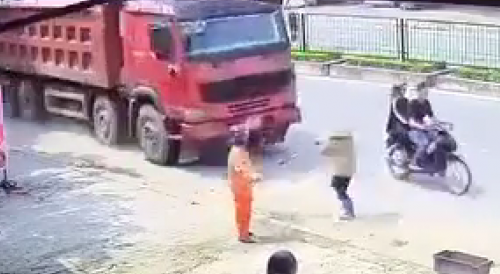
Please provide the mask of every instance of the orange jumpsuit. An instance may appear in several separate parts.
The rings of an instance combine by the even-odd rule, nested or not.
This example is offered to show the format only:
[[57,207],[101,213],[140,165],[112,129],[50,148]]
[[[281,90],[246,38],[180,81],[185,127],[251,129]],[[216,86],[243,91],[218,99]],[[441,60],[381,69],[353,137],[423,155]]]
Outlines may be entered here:
[[232,193],[234,197],[235,205],[236,222],[240,240],[245,240],[250,238],[250,225],[253,196],[253,184],[259,176],[253,167],[249,152],[245,147],[237,146],[233,146],[229,152],[228,161],[228,177]]

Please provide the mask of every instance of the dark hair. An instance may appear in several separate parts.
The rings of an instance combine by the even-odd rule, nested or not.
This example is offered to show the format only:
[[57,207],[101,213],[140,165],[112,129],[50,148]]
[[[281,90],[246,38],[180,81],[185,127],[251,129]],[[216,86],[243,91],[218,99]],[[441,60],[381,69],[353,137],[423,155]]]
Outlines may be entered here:
[[422,90],[428,87],[429,87],[429,83],[428,83],[425,81],[418,83],[416,87],[417,90]]
[[287,250],[281,250],[276,252],[269,258],[267,266],[267,274],[296,274],[298,266],[297,261],[293,253]]
[[391,97],[398,97],[403,95],[403,91],[406,84],[404,83],[400,84],[396,84],[392,86],[391,91]]

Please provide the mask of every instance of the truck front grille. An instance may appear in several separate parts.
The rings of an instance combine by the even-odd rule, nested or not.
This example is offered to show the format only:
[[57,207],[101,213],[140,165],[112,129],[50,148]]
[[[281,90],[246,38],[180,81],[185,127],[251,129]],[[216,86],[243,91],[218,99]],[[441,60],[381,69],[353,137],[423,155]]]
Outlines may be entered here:
[[245,76],[218,82],[203,84],[201,86],[201,95],[204,102],[211,103],[223,103],[239,101],[262,96],[274,94],[279,92],[290,83],[293,77],[293,73],[292,70],[283,70],[283,71],[261,74]]
[[258,109],[265,108],[269,105],[270,101],[268,98],[260,98],[258,99],[252,100],[238,103],[232,104],[228,106],[230,112],[233,113],[238,114],[242,114],[246,112],[250,112],[253,110]]

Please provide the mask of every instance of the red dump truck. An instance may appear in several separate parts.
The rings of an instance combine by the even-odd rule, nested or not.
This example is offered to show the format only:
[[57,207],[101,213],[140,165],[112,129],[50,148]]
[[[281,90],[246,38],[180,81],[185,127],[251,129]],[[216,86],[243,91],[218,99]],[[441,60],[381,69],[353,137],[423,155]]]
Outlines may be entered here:
[[[258,130],[264,134],[268,143],[283,142],[290,125],[301,121],[300,111],[296,103],[295,77],[290,54],[290,44],[281,10],[278,6],[256,1],[240,0],[159,0],[153,1],[138,0],[121,3],[113,3],[32,25],[0,35],[0,75],[7,99],[11,106],[10,116],[39,121],[52,114],[83,120],[90,124],[97,139],[103,144],[114,145],[125,139],[135,139],[149,161],[159,164],[170,165],[176,164],[184,147],[199,149],[214,140],[225,140],[228,136],[230,127],[243,122],[250,117],[257,117],[260,121]],[[0,8],[0,19],[7,20],[23,17],[53,6],[46,2],[41,6],[27,2],[20,1]],[[63,6],[65,1],[54,0],[55,6]]]

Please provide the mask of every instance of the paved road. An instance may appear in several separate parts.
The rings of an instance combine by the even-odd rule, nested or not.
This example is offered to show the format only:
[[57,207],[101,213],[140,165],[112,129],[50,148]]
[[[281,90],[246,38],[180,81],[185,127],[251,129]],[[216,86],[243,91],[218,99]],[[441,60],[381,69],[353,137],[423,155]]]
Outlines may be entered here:
[[[500,102],[436,93],[430,94],[437,115],[442,119],[455,123],[455,134],[460,143],[460,150],[470,164],[476,184],[469,197],[458,198],[441,191],[437,191],[436,185],[422,182],[416,185],[397,182],[389,178],[382,160],[383,152],[383,132],[387,112],[388,86],[315,77],[299,77],[299,86],[301,102],[304,112],[304,123],[296,128],[295,133],[290,136],[290,147],[302,149],[291,169],[313,165],[314,161],[321,161],[312,157],[315,148],[298,137],[304,135],[309,136],[332,130],[349,129],[355,131],[359,154],[359,170],[353,192],[357,198],[360,214],[367,216],[393,216],[375,224],[371,221],[362,222],[357,231],[365,236],[366,229],[376,231],[380,227],[399,227],[386,234],[387,239],[401,237],[417,245],[404,251],[397,249],[388,252],[423,263],[429,263],[431,253],[441,249],[453,247],[492,256],[500,260],[499,252],[494,250],[499,243],[491,237],[500,226],[500,213],[497,209],[500,205],[500,186],[497,179],[500,175],[496,159],[500,153],[500,147],[497,143],[500,138],[500,131],[496,129],[494,121],[500,120]],[[325,185],[328,179],[321,169],[310,173],[308,185],[319,183],[322,179]],[[324,223],[324,232],[333,234],[331,224]],[[373,245],[383,249],[388,246],[386,242]],[[320,222],[311,221],[311,225],[321,226]],[[311,155],[307,157],[300,157],[301,153]],[[316,203],[312,197],[309,203]],[[315,210],[321,210],[319,203]]]
[[[297,141],[289,146],[297,148],[300,141],[293,138],[302,131],[306,131],[313,135],[331,130],[351,129],[355,132],[359,146],[360,162],[359,179],[365,181],[369,184],[370,179],[384,171],[382,158],[383,148],[382,142],[386,116],[388,112],[386,86],[361,82],[353,82],[317,77],[301,77],[299,81],[301,104],[304,111],[304,122],[296,128],[298,132],[290,137],[292,142]],[[500,153],[500,147],[496,144],[500,137],[500,131],[495,128],[493,122],[500,118],[500,102],[436,92],[430,95],[436,112],[441,119],[455,123],[454,133],[461,144],[461,152],[466,158],[474,173],[476,184],[481,188],[481,192],[473,204],[469,204],[470,199],[454,199],[448,200],[455,205],[462,206],[459,211],[466,216],[496,217],[500,222],[500,212],[488,209],[499,205],[500,185],[496,182],[500,175],[495,159]],[[432,193],[419,191],[408,188],[410,197],[418,198],[431,195]],[[417,203],[417,209],[422,210],[421,206]],[[447,197],[439,195],[435,197]]]
[[[383,8],[377,9],[361,6],[331,6],[300,9],[308,14],[306,27],[308,47],[312,50],[325,50],[338,51],[361,54],[381,54],[391,56],[398,56],[401,36],[397,18],[407,18],[407,47],[409,58],[436,61],[443,61],[459,64],[472,64],[480,66],[500,66],[500,55],[497,50],[500,42],[498,11],[486,13],[452,9],[417,11],[402,11],[398,9]],[[445,21],[468,22],[464,24],[450,24]],[[479,26],[476,24],[494,24]]]
[[[177,273],[165,267],[178,255],[176,263],[186,273],[197,267],[200,273],[217,272],[230,262],[248,261],[254,255],[263,258],[275,247],[288,245],[304,255],[304,263],[314,261],[310,271],[321,273],[343,272],[362,273],[407,273],[412,272],[431,273],[427,269],[390,259],[398,258],[430,266],[432,253],[447,248],[464,250],[500,260],[500,239],[493,237],[500,229],[499,195],[500,191],[496,178],[500,175],[495,161],[500,149],[496,144],[500,134],[491,123],[500,117],[499,102],[436,94],[431,95],[438,116],[456,123],[456,135],[462,146],[462,151],[471,165],[476,181],[471,195],[458,198],[436,189],[434,185],[406,184],[392,180],[383,167],[383,131],[387,109],[387,87],[383,85],[305,77],[299,77],[298,84],[305,122],[293,129],[285,145],[272,151],[264,160],[265,181],[257,187],[256,208],[262,221],[265,217],[308,228],[325,237],[304,241],[307,236],[274,231],[269,243],[252,247],[236,246],[231,236],[231,210],[223,168],[210,166],[177,168],[158,167],[147,163],[140,152],[133,148],[119,150],[101,147],[88,135],[83,127],[68,123],[36,125],[8,120],[9,144],[20,152],[14,153],[13,172],[37,199],[0,199],[0,237],[12,237],[0,247],[0,253],[9,253],[8,259],[15,260],[26,251],[30,255],[12,265],[12,271],[34,266],[40,268],[54,260],[69,262],[81,266],[88,273],[102,267],[111,267],[118,273]],[[349,128],[355,132],[359,154],[359,171],[352,188],[360,220],[348,224],[335,222],[337,205],[328,184],[327,162],[319,155],[315,141],[331,131]],[[62,167],[44,163],[44,168],[36,167],[24,153],[44,153],[60,162]],[[74,175],[63,171],[69,166],[84,166],[83,172]],[[259,224],[256,233],[268,235],[273,226]],[[91,250],[105,247],[111,259]],[[279,160],[296,154],[290,162],[281,166]],[[35,241],[42,237],[46,246],[40,249]],[[23,231],[37,232],[33,239]],[[373,255],[366,248],[388,256]],[[314,255],[319,245],[323,255]],[[95,234],[101,228],[108,232]],[[10,263],[0,259],[0,265]],[[123,267],[112,266],[125,262]],[[66,226],[58,225],[66,219]],[[247,273],[258,273],[249,268]]]

